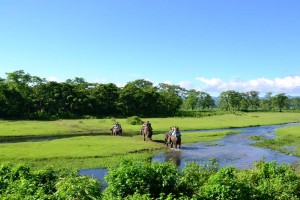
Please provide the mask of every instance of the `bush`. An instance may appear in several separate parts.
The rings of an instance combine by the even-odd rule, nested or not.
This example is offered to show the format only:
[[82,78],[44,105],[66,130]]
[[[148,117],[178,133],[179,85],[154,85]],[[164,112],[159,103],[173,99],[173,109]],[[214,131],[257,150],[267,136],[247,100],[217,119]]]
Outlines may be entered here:
[[143,122],[140,117],[136,116],[131,116],[133,117],[129,117],[126,119],[126,123],[133,125],[139,125],[143,124]]
[[101,197],[101,190],[99,182],[95,179],[93,179],[89,177],[84,176],[80,176],[78,177],[68,178],[64,178],[58,181],[56,185],[57,190],[55,194],[55,196],[59,199],[100,199]]
[[200,165],[199,166],[197,162],[187,163],[180,173],[180,183],[179,190],[183,195],[188,197],[190,198],[195,194],[196,194],[200,187],[202,187],[207,180],[208,180],[211,175],[215,174],[218,170],[218,164],[216,160],[214,159],[209,159],[211,160],[207,163]]
[[29,165],[13,165],[8,163],[0,164],[0,199],[8,200],[31,199],[97,199],[101,199],[101,189],[97,180],[87,177],[78,176],[70,173],[59,173],[55,172],[52,168],[48,168],[44,170],[32,171]]
[[113,198],[124,198],[130,195],[139,195],[150,194],[151,198],[155,198],[162,197],[161,195],[165,194],[167,195],[172,193],[174,194],[178,192],[177,187],[178,177],[178,170],[172,163],[142,162],[135,162],[128,160],[126,160],[121,163],[119,167],[115,169],[110,169],[108,173],[105,178],[108,184],[106,191],[107,195]]
[[230,199],[234,199],[238,200],[242,199],[246,200],[247,199],[252,199],[251,196],[251,191],[249,185],[245,182],[240,181],[237,177],[237,170],[233,167],[225,167],[221,169],[216,173],[217,174],[212,175],[200,189],[199,192],[200,199],[208,199],[206,200],[215,199],[221,199],[225,200]]

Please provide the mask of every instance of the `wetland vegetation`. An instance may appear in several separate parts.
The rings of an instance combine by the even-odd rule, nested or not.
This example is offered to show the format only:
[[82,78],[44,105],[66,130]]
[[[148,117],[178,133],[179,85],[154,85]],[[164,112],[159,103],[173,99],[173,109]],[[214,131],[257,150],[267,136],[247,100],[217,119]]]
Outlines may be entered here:
[[300,156],[300,126],[293,126],[291,127],[287,127],[279,128],[275,131],[276,137],[272,139],[262,140],[255,143],[254,144],[255,146],[272,149],[281,152],[285,153],[289,155],[293,155]]

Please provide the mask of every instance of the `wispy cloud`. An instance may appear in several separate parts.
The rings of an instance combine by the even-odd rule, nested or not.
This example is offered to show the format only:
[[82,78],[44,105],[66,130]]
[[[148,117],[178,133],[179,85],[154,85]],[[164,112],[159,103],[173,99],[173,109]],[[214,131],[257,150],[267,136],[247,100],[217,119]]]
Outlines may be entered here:
[[57,82],[59,82],[58,78],[54,76],[51,76],[47,78],[48,81]]
[[179,81],[179,86],[183,88],[188,89],[188,90],[193,88],[193,84],[192,81],[181,81],[180,83]]
[[217,78],[210,78],[210,79],[203,77],[196,77],[196,79],[202,83],[201,89],[202,87],[205,92],[219,93],[229,90],[233,90],[241,92],[245,92],[253,90],[258,91],[261,93],[271,92],[276,93],[280,93],[293,94],[300,95],[300,74],[295,76],[289,76],[282,78],[269,79],[267,78],[260,78],[243,81],[239,80],[222,81],[224,80]]
[[100,83],[98,84],[103,83],[101,84],[107,83],[107,80],[104,78],[97,78],[92,82],[96,83]]

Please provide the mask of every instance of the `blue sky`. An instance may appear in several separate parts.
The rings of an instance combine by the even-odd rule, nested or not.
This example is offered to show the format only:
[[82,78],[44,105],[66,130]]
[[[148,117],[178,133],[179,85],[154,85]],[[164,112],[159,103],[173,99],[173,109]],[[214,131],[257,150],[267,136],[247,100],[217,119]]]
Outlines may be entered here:
[[284,93],[291,95],[300,95],[300,0],[190,0],[186,1],[178,0],[47,0],[0,0],[0,77],[5,78],[5,73],[20,70],[49,80],[64,81],[69,78],[81,77],[90,82],[109,83],[115,83],[120,86],[137,79],[145,79],[155,83],[168,83],[182,86],[188,89],[195,89],[216,95],[223,91],[231,89],[241,92],[256,90],[263,95],[267,92]]

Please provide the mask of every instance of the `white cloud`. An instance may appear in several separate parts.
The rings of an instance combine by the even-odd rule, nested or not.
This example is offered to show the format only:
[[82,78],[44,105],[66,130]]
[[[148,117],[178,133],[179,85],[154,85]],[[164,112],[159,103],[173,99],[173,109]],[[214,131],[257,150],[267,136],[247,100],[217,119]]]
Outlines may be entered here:
[[48,81],[57,82],[59,82],[57,77],[51,76],[47,78]]
[[169,85],[173,85],[172,81],[167,80],[162,83],[164,83]]
[[299,75],[295,76],[287,76],[289,77],[271,79],[265,78],[261,78],[253,79],[245,81],[237,80],[224,81],[218,78],[212,78],[210,79],[202,77],[196,77],[196,80],[199,80],[202,84],[201,88],[206,92],[219,93],[229,90],[233,90],[241,92],[245,92],[253,90],[258,91],[262,94],[268,92],[279,93],[283,93],[295,95],[300,95],[300,76]]
[[180,87],[190,90],[188,89],[192,89],[193,85],[194,84],[190,81],[183,81],[179,82],[179,84]]
[[223,81],[221,79],[217,78],[205,79],[207,78],[201,77],[196,77],[196,80],[198,80],[204,83],[209,86],[213,87],[214,86],[222,85],[223,83]]
[[127,83],[122,82],[119,82],[115,83],[117,87],[121,87],[120,88],[125,86]]
[[100,83],[98,84],[103,83],[103,84],[108,82],[107,81],[105,78],[104,78],[96,78],[94,81],[94,83]]

